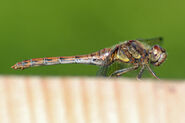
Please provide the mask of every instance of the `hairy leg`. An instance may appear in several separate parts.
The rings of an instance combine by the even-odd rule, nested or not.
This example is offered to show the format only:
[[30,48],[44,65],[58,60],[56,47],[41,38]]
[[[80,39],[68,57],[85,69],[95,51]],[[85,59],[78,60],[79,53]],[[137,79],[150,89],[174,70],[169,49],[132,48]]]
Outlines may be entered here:
[[138,80],[141,78],[145,68],[144,64],[141,68],[139,73],[137,77]]
[[157,79],[160,80],[150,67],[151,66],[147,65],[146,66],[151,74]]
[[126,68],[118,70],[111,74],[111,76],[117,76],[117,77],[123,74],[136,69],[140,66],[134,66],[132,67]]

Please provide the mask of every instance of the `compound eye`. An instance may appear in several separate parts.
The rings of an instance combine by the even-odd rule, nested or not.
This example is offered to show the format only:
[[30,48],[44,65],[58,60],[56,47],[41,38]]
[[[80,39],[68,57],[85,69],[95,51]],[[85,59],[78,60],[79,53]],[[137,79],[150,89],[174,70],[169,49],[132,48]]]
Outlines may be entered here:
[[151,53],[150,58],[151,62],[156,66],[159,66],[163,61],[164,63],[164,59],[165,60],[167,55],[164,49],[162,48],[158,45],[154,45],[152,49],[151,48]]
[[161,50],[160,46],[156,45],[154,45],[151,50],[150,53],[150,58],[152,62],[155,62],[160,58]]
[[156,57],[158,53],[162,51],[161,50],[160,46],[156,45],[154,46],[153,47],[153,52]]
[[157,50],[160,50],[160,46],[156,45],[154,45],[153,48]]

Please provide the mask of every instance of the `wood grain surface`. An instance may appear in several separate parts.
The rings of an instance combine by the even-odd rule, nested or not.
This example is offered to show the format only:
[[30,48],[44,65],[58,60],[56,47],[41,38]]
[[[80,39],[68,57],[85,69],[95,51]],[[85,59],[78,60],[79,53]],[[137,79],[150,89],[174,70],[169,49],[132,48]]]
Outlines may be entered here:
[[92,78],[74,77],[76,78],[66,77],[42,77],[30,76],[26,77],[20,76],[0,76],[0,123],[185,123],[185,81],[173,81],[163,80],[159,81],[155,80],[147,80],[137,81],[134,79],[126,79],[122,78],[118,79]]

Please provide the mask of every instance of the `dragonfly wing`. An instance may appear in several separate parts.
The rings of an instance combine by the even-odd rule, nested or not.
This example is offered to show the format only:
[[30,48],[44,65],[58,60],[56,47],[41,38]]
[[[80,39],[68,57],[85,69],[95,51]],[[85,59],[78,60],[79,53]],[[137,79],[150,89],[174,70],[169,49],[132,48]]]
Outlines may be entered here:
[[113,73],[117,70],[118,70],[122,69],[126,67],[124,63],[119,62],[115,62],[110,65],[108,66],[101,66],[97,73],[97,76],[106,76],[104,77],[112,75],[112,73]]
[[123,68],[124,67],[123,64],[124,63],[116,62],[112,59],[114,59],[114,56],[117,50],[118,52],[119,48],[119,45],[118,45],[114,47],[112,51],[111,49],[111,51],[104,61],[102,65],[98,71],[97,74],[99,76],[109,76],[114,72],[119,69]]
[[113,62],[114,53],[118,50],[119,46],[115,46],[109,53],[108,55],[104,60],[100,68],[97,73],[98,76],[109,76],[107,75],[108,69],[108,68]]
[[144,39],[136,39],[147,44],[151,46],[156,45],[156,44],[161,45],[163,42],[163,38],[161,37],[154,37],[156,38]]
[[108,67],[109,66],[100,66],[100,67],[96,74],[98,76],[104,76],[105,77],[109,75],[107,75]]
[[108,76],[107,74],[109,65],[110,65],[111,58],[112,50],[109,54],[104,60],[102,64],[97,72],[97,76],[105,76],[103,77]]

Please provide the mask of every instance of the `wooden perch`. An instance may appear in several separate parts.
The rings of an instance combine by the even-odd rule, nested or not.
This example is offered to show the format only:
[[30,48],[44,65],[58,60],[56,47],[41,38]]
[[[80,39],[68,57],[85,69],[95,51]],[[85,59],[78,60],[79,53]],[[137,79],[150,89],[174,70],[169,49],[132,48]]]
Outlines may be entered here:
[[160,80],[162,81],[154,80],[147,80],[137,81],[133,79],[126,79],[90,78],[77,77],[73,78],[63,77],[32,77],[10,76],[0,76],[0,123],[185,123],[185,81],[174,81]]

